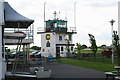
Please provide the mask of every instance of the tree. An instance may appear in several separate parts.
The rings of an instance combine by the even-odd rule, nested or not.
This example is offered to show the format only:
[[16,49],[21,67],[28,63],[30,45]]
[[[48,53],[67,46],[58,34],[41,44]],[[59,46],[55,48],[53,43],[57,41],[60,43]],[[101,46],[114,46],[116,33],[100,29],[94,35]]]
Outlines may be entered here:
[[95,38],[92,34],[88,34],[90,39],[89,40],[91,44],[90,50],[91,49],[92,50],[94,57],[94,61],[95,61],[97,49],[97,47]]
[[69,54],[70,52],[70,44],[69,40],[67,40],[66,49]]
[[83,49],[87,48],[87,47],[84,43],[81,47],[81,49]]
[[118,66],[120,66],[120,47],[119,40],[119,36],[117,35],[117,31],[113,31],[113,41],[114,49],[117,55],[118,62]]
[[106,49],[107,47],[105,44],[101,45],[100,49],[101,48],[102,49]]
[[76,49],[78,53],[77,52],[77,56],[78,60],[80,56],[81,51],[80,53],[81,48],[81,44],[80,43],[76,43]]
[[102,50],[103,49],[107,47],[104,43],[103,45],[101,45]]
[[67,56],[67,57],[71,57],[70,50],[70,43],[68,39],[67,41],[66,47],[67,53],[66,52]]

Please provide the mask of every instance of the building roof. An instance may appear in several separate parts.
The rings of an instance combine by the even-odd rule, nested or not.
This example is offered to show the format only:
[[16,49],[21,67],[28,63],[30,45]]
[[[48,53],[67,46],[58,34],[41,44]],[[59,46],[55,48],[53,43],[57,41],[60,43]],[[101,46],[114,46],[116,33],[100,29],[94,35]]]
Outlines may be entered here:
[[[34,21],[34,20],[27,18],[23,16],[14,10],[8,3],[9,2],[4,2],[4,6],[5,14],[4,12],[5,16],[5,28],[28,28]],[[18,25],[19,25],[19,26],[18,27]]]

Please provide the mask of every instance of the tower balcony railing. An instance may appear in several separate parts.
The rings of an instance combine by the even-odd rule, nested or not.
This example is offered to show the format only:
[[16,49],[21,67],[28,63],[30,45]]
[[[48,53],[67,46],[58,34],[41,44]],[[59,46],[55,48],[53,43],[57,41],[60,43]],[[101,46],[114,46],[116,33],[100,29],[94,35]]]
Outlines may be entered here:
[[67,32],[71,32],[76,33],[76,27],[68,27]]
[[62,27],[58,27],[51,29],[53,28],[49,28],[51,30],[45,30],[48,29],[48,28],[42,27],[38,27],[37,30],[38,33],[41,32],[39,33],[44,32],[54,32],[52,31],[57,32],[71,32],[76,33],[76,27],[68,27],[66,28]]

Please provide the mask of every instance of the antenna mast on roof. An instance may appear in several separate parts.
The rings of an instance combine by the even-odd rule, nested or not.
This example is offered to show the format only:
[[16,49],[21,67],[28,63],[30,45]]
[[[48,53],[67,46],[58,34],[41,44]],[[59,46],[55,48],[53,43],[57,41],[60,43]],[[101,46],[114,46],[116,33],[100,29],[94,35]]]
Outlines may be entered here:
[[76,27],[76,3],[78,2],[75,2],[74,5],[74,27]]
[[67,22],[67,11],[65,9],[65,19]]
[[58,19],[62,18],[61,17],[60,13],[61,14],[59,10],[59,16]]
[[54,14],[54,19],[56,20],[57,19],[57,15],[56,11],[52,14]]
[[44,28],[45,26],[45,6],[46,2],[44,2]]

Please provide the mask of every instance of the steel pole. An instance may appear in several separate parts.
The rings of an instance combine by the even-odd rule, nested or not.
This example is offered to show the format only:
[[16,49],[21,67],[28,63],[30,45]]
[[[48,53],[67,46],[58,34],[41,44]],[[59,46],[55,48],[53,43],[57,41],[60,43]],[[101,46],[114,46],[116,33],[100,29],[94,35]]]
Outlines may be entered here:
[[113,20],[109,21],[111,24],[111,33],[112,45],[111,44],[112,50],[112,55],[111,56],[112,60],[112,64],[114,64],[114,59],[113,46],[113,23],[116,22],[112,19]]
[[114,58],[113,47],[113,25],[111,25],[111,31],[112,37],[111,35],[112,39],[112,46],[111,44],[112,50],[112,57],[111,55],[112,60],[112,64],[114,64]]

